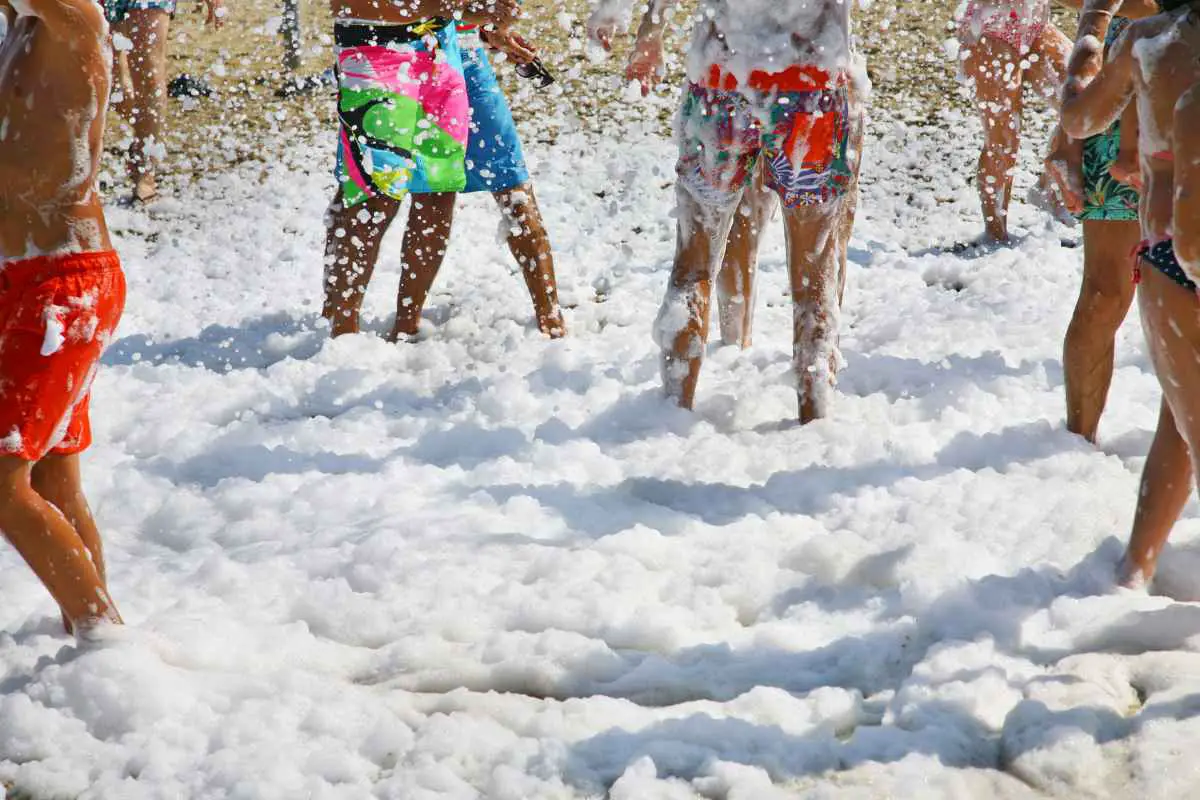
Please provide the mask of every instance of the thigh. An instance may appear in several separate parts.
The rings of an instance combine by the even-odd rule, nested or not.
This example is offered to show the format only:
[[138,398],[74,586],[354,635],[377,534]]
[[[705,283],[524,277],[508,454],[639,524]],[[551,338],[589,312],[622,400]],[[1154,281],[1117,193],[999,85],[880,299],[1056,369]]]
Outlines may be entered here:
[[1134,273],[1133,254],[1140,241],[1140,228],[1137,222],[1085,220],[1083,224],[1084,264],[1084,286],[1086,290],[1106,296],[1132,299],[1134,292]]
[[1200,350],[1200,303],[1193,292],[1187,290],[1156,269],[1146,268],[1138,292],[1138,302],[1147,343],[1164,396],[1195,460],[1200,438],[1200,364],[1195,354]]
[[985,134],[989,135],[1019,128],[1022,105],[1021,96],[1024,74],[1018,52],[1008,44],[993,37],[984,37],[964,51],[962,65],[965,75],[973,82],[976,107],[985,121]]
[[725,211],[738,203],[744,190],[753,180],[762,148],[762,123],[745,98],[739,93],[709,89],[692,84],[686,88],[676,123],[679,157],[676,170],[679,187],[691,195],[699,205]]
[[1046,24],[1034,45],[1031,53],[1038,58],[1027,58],[1027,79],[1035,92],[1057,106],[1058,98],[1065,76],[1066,65],[1072,48],[1072,41],[1053,24]]

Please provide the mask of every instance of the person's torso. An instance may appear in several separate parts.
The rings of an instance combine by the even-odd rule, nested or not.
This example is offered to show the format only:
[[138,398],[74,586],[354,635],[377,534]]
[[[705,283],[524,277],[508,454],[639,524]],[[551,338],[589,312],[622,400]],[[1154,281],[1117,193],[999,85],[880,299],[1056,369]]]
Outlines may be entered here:
[[95,188],[109,88],[110,55],[105,29],[99,30],[95,41],[73,41],[70,46],[50,34],[42,21],[31,16],[16,19],[0,47],[0,255],[14,258],[30,251],[58,250],[64,236],[89,250],[106,238]]
[[1146,187],[1143,202],[1143,227],[1148,239],[1160,238],[1170,230],[1174,201],[1174,129],[1176,106],[1182,94],[1200,82],[1200,11],[1182,9],[1161,17],[1153,18],[1136,23],[1132,34],[1138,37],[1133,47],[1135,63],[1134,70],[1140,126],[1139,147]]
[[712,66],[717,65],[736,74],[748,73],[752,71],[781,72],[796,65],[817,67],[831,71],[848,69],[851,61],[852,47],[850,20],[852,0],[701,0],[696,12],[697,21],[688,67],[690,77],[696,79]]

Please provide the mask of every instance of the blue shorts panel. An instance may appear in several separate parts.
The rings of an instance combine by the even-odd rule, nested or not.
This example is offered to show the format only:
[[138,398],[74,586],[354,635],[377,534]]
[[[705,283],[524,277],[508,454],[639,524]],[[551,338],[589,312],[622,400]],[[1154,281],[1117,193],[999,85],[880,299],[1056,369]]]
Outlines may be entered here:
[[529,182],[529,176],[518,131],[510,109],[485,50],[481,48],[465,48],[463,52],[464,73],[471,107],[470,132],[467,149],[467,177],[466,192],[495,192],[516,188]]

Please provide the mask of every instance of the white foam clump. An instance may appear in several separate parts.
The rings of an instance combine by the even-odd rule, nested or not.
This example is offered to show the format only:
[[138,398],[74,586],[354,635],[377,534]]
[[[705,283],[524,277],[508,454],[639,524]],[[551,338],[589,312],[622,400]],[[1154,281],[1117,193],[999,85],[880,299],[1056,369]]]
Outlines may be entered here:
[[65,329],[62,317],[63,308],[51,305],[45,309],[45,322],[46,328],[40,354],[45,357],[57,353],[62,347],[65,342]]

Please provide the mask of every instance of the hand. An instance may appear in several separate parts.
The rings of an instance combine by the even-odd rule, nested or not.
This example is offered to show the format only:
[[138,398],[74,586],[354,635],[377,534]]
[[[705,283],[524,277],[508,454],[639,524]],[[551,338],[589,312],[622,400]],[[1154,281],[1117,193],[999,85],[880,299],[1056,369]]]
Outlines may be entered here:
[[1083,184],[1083,143],[1067,136],[1060,127],[1056,127],[1052,135],[1050,151],[1044,162],[1045,174],[1055,182],[1065,208],[1073,214],[1079,214],[1084,210],[1086,189]]
[[207,11],[206,24],[216,29],[220,29],[224,24],[227,11],[224,4],[224,0],[204,0],[204,5]]
[[641,85],[643,96],[648,96],[658,76],[662,74],[664,59],[663,43],[659,37],[647,38],[639,38],[635,45],[626,70],[626,80],[637,80]]
[[496,30],[480,30],[480,38],[489,48],[503,53],[516,64],[525,64],[536,60],[538,56],[536,48],[519,34],[508,28]]
[[468,0],[463,15],[465,20],[472,23],[493,26],[501,29],[509,26],[522,16],[519,0]]
[[598,21],[593,19],[588,22],[588,33],[589,39],[597,44],[606,52],[611,52],[612,48],[612,43],[616,33],[616,24],[610,21]]

